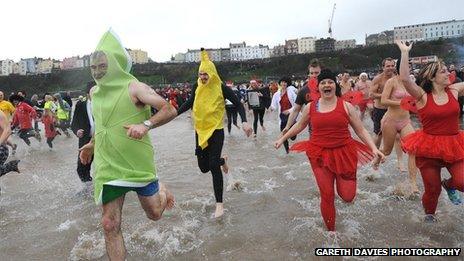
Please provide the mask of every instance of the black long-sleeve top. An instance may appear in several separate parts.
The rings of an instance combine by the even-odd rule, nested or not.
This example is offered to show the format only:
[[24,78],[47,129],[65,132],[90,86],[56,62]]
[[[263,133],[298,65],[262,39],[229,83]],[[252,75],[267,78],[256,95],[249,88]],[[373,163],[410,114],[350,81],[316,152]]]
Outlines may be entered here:
[[[225,99],[227,99],[233,103],[237,109],[240,116],[242,122],[247,122],[246,115],[244,108],[238,97],[235,94],[230,88],[224,85],[221,85],[222,92]],[[193,107],[195,96],[195,92],[197,87],[196,83],[192,88],[191,94],[189,98],[178,108],[177,113],[179,115]]]

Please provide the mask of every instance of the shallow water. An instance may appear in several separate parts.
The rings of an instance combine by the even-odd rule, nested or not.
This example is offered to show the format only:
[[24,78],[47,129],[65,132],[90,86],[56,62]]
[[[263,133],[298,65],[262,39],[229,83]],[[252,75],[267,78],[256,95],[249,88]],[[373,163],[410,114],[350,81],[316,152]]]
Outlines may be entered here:
[[[444,191],[440,197],[437,214],[439,222],[435,224],[424,224],[421,202],[403,195],[407,174],[396,170],[396,156],[390,156],[381,171],[380,177],[373,182],[365,180],[372,172],[368,165],[358,171],[358,193],[354,204],[345,204],[337,197],[337,233],[327,232],[320,216],[318,190],[305,154],[286,154],[283,149],[275,150],[272,144],[278,135],[278,123],[274,114],[265,114],[266,133],[259,129],[257,139],[247,138],[235,128],[225,137],[224,153],[230,156],[231,180],[241,182],[242,190],[225,191],[225,216],[213,220],[214,201],[211,174],[202,174],[197,167],[194,152],[194,134],[188,112],[169,124],[151,132],[156,152],[156,162],[160,180],[166,183],[176,196],[177,206],[165,214],[161,221],[154,222],[146,218],[134,193],[129,193],[125,199],[122,228],[130,260],[306,260],[314,258],[314,248],[323,246],[342,247],[464,247],[464,207],[451,205]],[[40,144],[33,140],[32,151],[26,151],[24,143],[14,137],[19,146],[16,158],[22,160],[22,174],[9,174],[0,179],[1,192],[0,201],[0,260],[106,260],[105,248],[100,221],[101,211],[76,175],[77,138],[58,137],[55,142],[55,151],[49,151],[44,141]],[[297,140],[308,138],[305,130]],[[365,125],[371,129],[372,122],[366,118]],[[422,191],[422,181],[418,176],[418,183]],[[449,176],[444,170],[443,176]]]

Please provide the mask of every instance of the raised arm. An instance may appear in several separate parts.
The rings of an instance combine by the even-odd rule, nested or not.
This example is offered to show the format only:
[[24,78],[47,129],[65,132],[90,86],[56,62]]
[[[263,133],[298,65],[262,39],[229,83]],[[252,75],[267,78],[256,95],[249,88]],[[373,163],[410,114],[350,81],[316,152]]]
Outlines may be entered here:
[[412,47],[412,42],[411,44],[410,42],[408,46],[404,41],[396,41],[396,43],[401,51],[400,75],[400,79],[402,82],[406,90],[409,94],[417,99],[421,98],[423,96],[424,92],[415,82],[413,82],[409,75],[410,75],[409,68],[409,51],[410,51]]
[[394,84],[395,78],[392,78],[388,80],[387,81],[384,87],[383,91],[381,95],[381,104],[387,106],[398,106],[400,105],[400,101],[395,101],[391,99],[390,100],[391,94],[394,88]]
[[457,91],[458,92],[458,96],[464,96],[464,81],[462,82],[456,83],[449,86],[450,89],[453,89]]

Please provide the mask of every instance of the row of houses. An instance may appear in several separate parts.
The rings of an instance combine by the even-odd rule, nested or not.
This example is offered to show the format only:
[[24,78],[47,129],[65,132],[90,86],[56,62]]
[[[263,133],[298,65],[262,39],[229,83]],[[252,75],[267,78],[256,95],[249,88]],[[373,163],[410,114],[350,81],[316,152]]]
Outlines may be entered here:
[[[348,49],[357,47],[356,40],[352,39],[346,40],[337,40],[330,38],[302,37],[302,38],[286,40],[284,44],[277,45],[272,48],[266,45],[247,46],[245,42],[239,43],[230,43],[228,48],[208,49],[207,50],[214,61],[240,61],[254,59],[263,59],[280,56],[318,52],[327,52]],[[394,30],[388,30],[374,34],[366,35],[365,42],[366,46],[393,44],[395,40],[416,41],[426,41],[435,40],[441,38],[451,38],[464,36],[464,20],[450,20],[440,22],[394,27]],[[185,53],[179,53],[172,57],[171,62],[181,63],[184,62],[198,62],[200,58],[200,49],[190,49]]]
[[[90,66],[90,55],[76,56],[65,58],[62,61],[49,58],[47,59],[34,57],[34,58],[21,59],[20,61],[16,62],[12,60],[8,59],[0,61],[0,76],[7,76],[11,74],[24,75],[51,74],[50,73],[55,70],[70,70],[84,68]],[[150,62],[146,51],[127,49],[128,53],[131,57],[133,64],[142,64]]]
[[370,46],[375,45],[392,44],[395,40],[412,41],[427,41],[436,40],[440,38],[452,38],[464,36],[464,20],[451,20],[445,21],[431,23],[427,23],[394,27],[394,30],[389,30],[376,34],[372,34],[366,37],[366,45]]
[[[214,61],[239,61],[257,59],[264,59],[268,58],[288,55],[309,53],[318,52],[324,52],[352,48],[356,47],[356,42],[354,39],[348,40],[337,41],[331,38],[323,39],[318,39],[315,37],[302,37],[304,38],[285,40],[284,44],[274,46],[274,48],[269,48],[269,46],[260,44],[255,46],[250,46],[245,43],[247,42],[235,43],[230,43],[228,48],[206,49],[208,51],[210,58]],[[200,62],[200,49],[188,49],[187,53],[179,53],[171,58],[171,62],[179,63],[188,62]]]

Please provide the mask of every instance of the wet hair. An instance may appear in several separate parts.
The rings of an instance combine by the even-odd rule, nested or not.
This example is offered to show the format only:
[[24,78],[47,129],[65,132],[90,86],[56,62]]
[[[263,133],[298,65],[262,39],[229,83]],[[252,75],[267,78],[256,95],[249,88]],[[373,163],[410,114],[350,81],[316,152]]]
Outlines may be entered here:
[[98,59],[97,58],[102,56],[106,56],[106,54],[102,51],[96,51],[92,53],[90,57],[90,60]]
[[24,97],[21,96],[17,94],[13,94],[15,95],[11,95],[9,98],[9,101],[12,102],[17,101],[21,102],[24,101]]
[[422,88],[426,93],[431,93],[433,88],[433,84],[431,79],[435,77],[438,71],[445,65],[442,61],[437,61],[439,62],[431,62],[426,65],[422,68],[420,70],[416,79],[416,84]]
[[318,59],[317,58],[313,58],[315,59],[310,60],[309,66],[308,67],[308,71],[310,67],[321,67],[321,65]]
[[389,61],[387,62],[393,61],[394,62],[396,61],[392,58],[390,57],[388,57],[382,60],[382,67],[384,67],[386,62]]
[[287,83],[287,87],[292,85],[292,80],[289,78],[291,77],[285,76],[283,77],[279,80],[279,83],[282,82],[282,81]]

